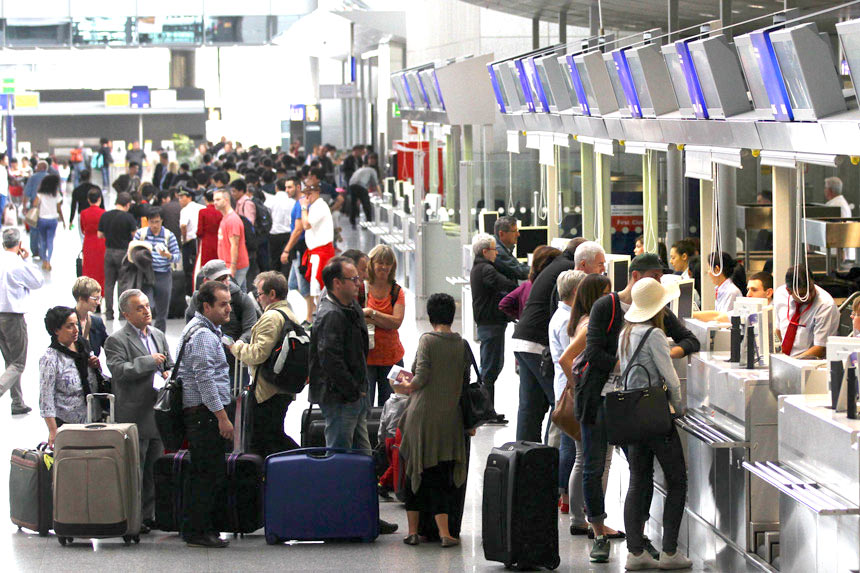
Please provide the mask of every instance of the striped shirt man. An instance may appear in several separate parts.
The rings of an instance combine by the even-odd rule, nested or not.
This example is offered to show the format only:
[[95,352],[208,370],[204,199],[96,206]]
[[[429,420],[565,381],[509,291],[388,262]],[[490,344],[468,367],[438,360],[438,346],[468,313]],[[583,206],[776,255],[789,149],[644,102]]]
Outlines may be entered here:
[[[171,263],[177,261],[181,261],[181,252],[175,235],[169,230],[164,227],[161,228],[158,234],[154,234],[149,227],[145,227],[138,230],[134,239],[146,241],[152,245],[153,271],[157,273],[171,272]],[[163,255],[161,251],[165,246],[172,256],[171,260]]]
[[182,399],[184,408],[205,405],[212,413],[221,410],[232,401],[228,364],[221,340],[222,333],[220,327],[217,327],[201,313],[197,312],[183,330],[181,341],[192,329],[196,329],[187,342],[176,377],[182,380]]

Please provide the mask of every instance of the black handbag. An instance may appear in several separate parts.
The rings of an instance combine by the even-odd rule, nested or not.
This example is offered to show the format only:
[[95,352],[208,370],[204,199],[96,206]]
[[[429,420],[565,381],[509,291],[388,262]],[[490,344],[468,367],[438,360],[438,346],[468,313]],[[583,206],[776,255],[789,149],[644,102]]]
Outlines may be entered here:
[[[650,375],[644,365],[634,363],[654,327],[645,333],[627,365],[623,374],[624,389],[607,393],[605,397],[605,421],[608,443],[614,445],[625,445],[645,441],[649,439],[669,434],[672,424],[666,385],[661,379],[661,385],[652,385]],[[627,390],[627,380],[632,369],[637,366],[643,369],[648,376],[648,387]]]
[[188,340],[201,326],[191,330],[182,341],[170,378],[164,386],[158,390],[156,401],[154,407],[154,417],[156,426],[164,446],[168,450],[179,450],[182,446],[185,436],[185,429],[183,415],[182,388],[182,381],[177,377],[181,360]]
[[464,381],[463,387],[460,399],[460,406],[462,413],[464,428],[468,430],[472,430],[496,418],[496,414],[490,399],[489,393],[483,383],[475,358],[467,341],[463,340],[464,348],[470,360],[477,377],[477,382]]

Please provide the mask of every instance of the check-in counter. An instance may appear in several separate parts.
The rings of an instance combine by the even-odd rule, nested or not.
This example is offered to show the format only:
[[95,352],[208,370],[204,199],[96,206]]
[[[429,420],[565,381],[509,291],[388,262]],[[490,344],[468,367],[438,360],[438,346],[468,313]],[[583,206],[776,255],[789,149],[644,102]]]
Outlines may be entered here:
[[707,322],[691,318],[684,318],[684,324],[698,340],[701,352],[728,352],[730,349],[730,328],[728,323],[722,323],[714,321]]
[[815,573],[851,571],[860,569],[860,420],[848,420],[845,413],[833,412],[830,394],[781,396],[778,402],[778,461],[743,464],[748,471],[769,484],[779,494],[779,514],[781,527],[779,570],[786,573]]

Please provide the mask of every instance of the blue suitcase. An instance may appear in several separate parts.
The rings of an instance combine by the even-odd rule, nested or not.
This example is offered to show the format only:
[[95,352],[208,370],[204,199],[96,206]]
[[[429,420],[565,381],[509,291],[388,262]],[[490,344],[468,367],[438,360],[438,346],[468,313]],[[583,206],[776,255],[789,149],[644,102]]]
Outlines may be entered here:
[[374,460],[370,455],[346,450],[322,448],[307,448],[269,455],[265,462],[264,520],[266,541],[269,545],[291,540],[333,540],[356,539],[366,542],[373,541],[378,535],[379,511]]

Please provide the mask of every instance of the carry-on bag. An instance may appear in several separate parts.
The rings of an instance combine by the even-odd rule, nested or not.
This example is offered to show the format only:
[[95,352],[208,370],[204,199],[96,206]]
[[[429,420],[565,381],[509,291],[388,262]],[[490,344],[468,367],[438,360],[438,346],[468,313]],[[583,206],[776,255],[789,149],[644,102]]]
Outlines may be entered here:
[[74,537],[93,538],[122,537],[125,543],[138,542],[141,519],[140,469],[138,432],[136,424],[114,424],[115,416],[114,396],[110,394],[89,394],[87,398],[88,419],[92,420],[92,411],[96,398],[107,397],[109,402],[108,423],[64,424],[56,434],[53,473],[53,513],[54,529],[62,546],[70,543]]
[[[310,403],[308,408],[303,411],[301,421],[301,425],[300,444],[302,448],[319,448],[326,447],[325,436],[325,420],[320,408],[314,408],[314,403]],[[378,445],[378,435],[381,416],[383,407],[371,407],[367,421],[368,433],[371,449],[375,449]]]
[[539,566],[555,569],[560,563],[558,535],[557,498],[557,483],[559,456],[558,449],[533,442],[519,441],[504,444],[501,448],[493,448],[488,458],[484,476],[484,488],[482,508],[482,527],[484,554],[487,560],[502,562],[507,567],[517,566],[522,569]]
[[372,541],[378,536],[379,512],[374,462],[370,455],[353,451],[323,448],[309,448],[269,455],[265,462],[265,483],[264,510],[266,542],[270,545],[289,540],[317,540],[356,539],[366,542]]
[[47,536],[53,525],[53,510],[51,468],[53,461],[53,454],[48,448],[47,443],[43,442],[34,449],[13,449],[11,456],[11,465],[9,483],[10,520],[20,529],[24,528],[37,532],[41,536]]

